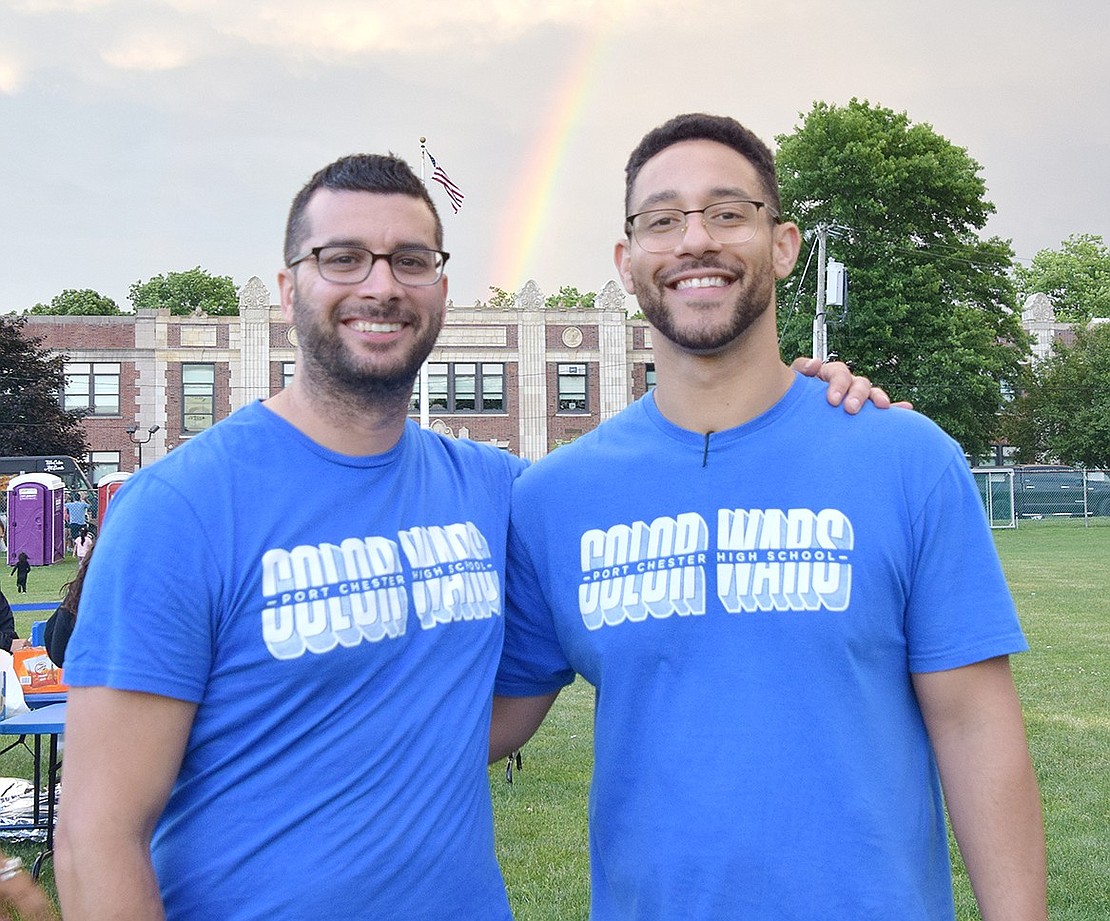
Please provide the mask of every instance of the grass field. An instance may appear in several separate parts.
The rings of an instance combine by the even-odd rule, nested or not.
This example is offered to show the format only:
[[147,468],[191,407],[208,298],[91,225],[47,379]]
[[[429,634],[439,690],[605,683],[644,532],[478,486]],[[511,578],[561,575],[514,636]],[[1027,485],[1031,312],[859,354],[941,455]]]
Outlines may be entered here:
[[[1048,844],[1050,913],[1054,921],[1106,921],[1110,914],[1110,527],[1082,528],[1068,522],[1024,522],[1018,530],[996,532],[996,542],[1032,650],[1014,659],[1014,669],[1024,706],[1032,750],[1045,805]],[[498,833],[498,850],[517,921],[573,921],[587,918],[588,859],[586,839],[586,798],[591,762],[593,689],[580,681],[563,693],[539,735],[525,749],[523,767],[507,785],[503,764],[489,769]],[[14,595],[14,580],[4,570],[0,583],[11,601],[56,601],[74,566],[69,562],[32,571],[28,595]],[[958,856],[954,858],[958,919],[968,921],[978,917]],[[0,776],[30,776],[30,760],[16,752],[0,757]],[[4,845],[30,863],[39,848],[35,843]],[[28,635],[30,621],[44,615],[16,615],[21,635]],[[48,866],[43,882],[52,890],[52,869]]]

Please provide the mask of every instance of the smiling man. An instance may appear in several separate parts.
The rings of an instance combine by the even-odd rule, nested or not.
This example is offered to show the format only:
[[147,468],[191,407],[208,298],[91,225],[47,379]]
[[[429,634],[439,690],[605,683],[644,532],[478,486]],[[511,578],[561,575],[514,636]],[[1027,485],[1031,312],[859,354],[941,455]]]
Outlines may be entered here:
[[959,446],[925,418],[910,412],[864,410],[855,420],[827,406],[823,387],[790,372],[777,351],[774,284],[792,271],[799,251],[799,229],[781,218],[773,160],[765,144],[730,118],[685,114],[646,135],[627,163],[625,236],[616,244],[616,268],[653,327],[657,387],[623,413],[524,471],[513,487],[505,645],[496,687],[490,757],[500,757],[528,739],[562,687],[580,673],[597,688],[594,774],[590,794],[591,921],[748,921],[752,919],[950,921],[954,913],[941,786],[984,919],[1044,921],[1045,855],[1039,798],[1007,656],[1026,647],[966,462]]
[[315,175],[292,203],[279,282],[283,312],[298,332],[296,375],[287,390],[244,408],[133,477],[117,498],[90,570],[65,668],[69,685],[64,809],[60,811],[57,868],[64,915],[72,919],[253,919],[509,918],[509,905],[495,858],[486,759],[492,681],[501,639],[503,571],[510,485],[524,463],[508,453],[418,429],[406,416],[414,379],[443,324],[447,286],[440,220],[424,186],[402,160],[360,155],[339,160]]

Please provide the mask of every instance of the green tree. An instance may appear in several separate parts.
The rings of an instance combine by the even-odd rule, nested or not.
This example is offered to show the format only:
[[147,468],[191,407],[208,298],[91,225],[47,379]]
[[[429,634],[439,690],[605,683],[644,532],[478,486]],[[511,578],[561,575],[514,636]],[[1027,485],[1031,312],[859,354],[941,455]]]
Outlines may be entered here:
[[580,293],[576,288],[568,286],[562,286],[558,293],[545,299],[545,307],[557,309],[589,309],[593,307],[597,296],[594,292]]
[[144,283],[136,282],[129,288],[129,298],[136,310],[167,308],[175,315],[188,315],[199,310],[210,316],[229,316],[238,315],[238,293],[233,281],[229,276],[214,276],[198,266],[187,271],[170,273],[154,277]]
[[1110,250],[1101,236],[1090,234],[1070,235],[1059,250],[1043,249],[1035,255],[1029,267],[1015,266],[1014,278],[1021,303],[1031,294],[1042,293],[1052,297],[1057,319],[1064,322],[1084,323],[1093,317],[1110,317]]
[[[984,453],[996,434],[1003,389],[1014,389],[1027,348],[1010,276],[1013,254],[1007,241],[977,236],[995,208],[986,198],[978,162],[925,124],[912,124],[907,115],[854,99],[844,108],[817,101],[794,134],[779,136],[777,162],[784,216],[797,221],[809,239],[820,224],[834,228],[829,255],[847,266],[852,288],[844,316],[830,317],[829,348],[898,398],[908,399],[947,430],[972,457]],[[780,287],[780,329],[785,355],[810,353],[816,271],[801,267]]]
[[489,286],[489,290],[491,295],[488,305],[491,309],[511,309],[515,304],[515,296],[510,292],[497,286]]
[[80,457],[87,451],[81,413],[64,411],[58,400],[65,383],[65,355],[55,355],[43,347],[41,338],[30,336],[24,330],[26,317],[0,314],[0,455],[28,455],[59,454]]
[[91,289],[66,289],[52,299],[49,304],[38,303],[27,312],[37,315],[121,315],[121,310],[114,300]]
[[1110,324],[1103,323],[1090,328],[1076,327],[1076,341],[1070,346],[1058,342],[1049,356],[1029,369],[1021,396],[1015,400],[1007,419],[1006,433],[1017,450],[1020,462],[1059,462],[1096,468],[1110,468]]

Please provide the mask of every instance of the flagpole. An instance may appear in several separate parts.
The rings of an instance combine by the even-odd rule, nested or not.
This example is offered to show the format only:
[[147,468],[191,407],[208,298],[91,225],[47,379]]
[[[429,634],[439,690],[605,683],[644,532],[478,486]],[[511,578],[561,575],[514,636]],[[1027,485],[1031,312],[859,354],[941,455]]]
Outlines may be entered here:
[[[429,381],[428,360],[426,359],[421,365],[419,373],[419,423],[421,428],[429,428],[429,400],[428,385]],[[426,186],[425,174],[426,148],[426,138],[422,135],[419,140],[420,144],[420,176],[422,183]]]

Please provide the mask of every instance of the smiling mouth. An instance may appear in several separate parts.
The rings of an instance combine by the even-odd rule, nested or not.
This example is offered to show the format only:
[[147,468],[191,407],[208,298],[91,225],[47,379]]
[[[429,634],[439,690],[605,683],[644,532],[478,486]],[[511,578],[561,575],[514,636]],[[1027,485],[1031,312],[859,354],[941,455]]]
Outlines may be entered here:
[[682,290],[696,288],[707,288],[726,287],[731,283],[727,278],[720,276],[706,276],[681,279],[675,283],[673,287],[677,290]]
[[362,333],[391,333],[400,331],[403,327],[403,324],[398,322],[390,322],[362,320],[350,320],[347,324],[352,330]]

